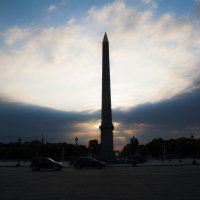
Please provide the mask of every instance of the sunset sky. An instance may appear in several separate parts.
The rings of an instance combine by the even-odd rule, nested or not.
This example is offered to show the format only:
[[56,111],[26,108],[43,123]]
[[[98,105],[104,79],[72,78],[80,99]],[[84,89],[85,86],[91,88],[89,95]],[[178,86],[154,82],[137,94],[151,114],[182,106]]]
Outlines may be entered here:
[[115,126],[114,136],[115,150],[129,142],[130,138],[135,135],[141,143],[145,143],[156,137],[168,138],[175,137],[190,137],[191,133],[200,138],[200,0],[123,0],[119,1],[93,0],[0,0],[0,142],[16,141],[21,136],[23,141],[41,138],[41,134],[50,142],[56,141],[73,143],[77,135],[81,144],[87,144],[89,139],[99,139],[100,132],[98,127],[100,123],[101,93],[101,65],[102,41],[105,30],[107,33],[110,46],[111,87],[113,114],[113,122]]

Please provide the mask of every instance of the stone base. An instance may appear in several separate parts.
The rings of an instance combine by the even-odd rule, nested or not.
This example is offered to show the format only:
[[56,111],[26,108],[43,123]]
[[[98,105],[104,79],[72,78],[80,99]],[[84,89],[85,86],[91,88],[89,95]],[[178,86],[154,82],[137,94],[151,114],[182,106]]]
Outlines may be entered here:
[[105,152],[101,152],[99,158],[100,160],[105,162],[108,163],[115,163],[116,158],[114,152],[112,151],[107,152],[109,151],[103,151]]

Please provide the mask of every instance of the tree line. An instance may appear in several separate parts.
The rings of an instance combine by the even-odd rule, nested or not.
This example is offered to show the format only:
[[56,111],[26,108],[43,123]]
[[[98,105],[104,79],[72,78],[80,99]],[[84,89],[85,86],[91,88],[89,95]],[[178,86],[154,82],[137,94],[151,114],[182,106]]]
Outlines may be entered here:
[[[65,143],[50,143],[42,141],[34,140],[36,141],[23,142],[19,141],[14,143],[0,143],[0,160],[15,160],[19,159],[24,161],[33,159],[35,157],[50,157],[56,160],[70,160],[71,157],[84,156],[88,156],[98,157],[101,147],[97,140],[90,140],[88,146],[84,145],[73,144]],[[200,153],[200,140],[193,137],[189,138],[183,137],[181,138],[165,140],[161,138],[154,139],[145,145],[139,144],[139,141],[133,137],[130,141],[130,143],[126,144],[121,151],[118,156],[121,158],[132,158],[132,154],[138,154],[143,156],[157,158],[161,158],[165,156],[167,158],[177,157],[181,158],[194,156],[199,157]]]
[[69,157],[76,156],[86,156],[88,153],[88,148],[84,145],[78,145],[63,143],[51,143],[38,141],[36,140],[37,141],[23,142],[10,143],[4,144],[6,143],[0,143],[0,160],[16,160],[18,159],[26,161],[30,160],[36,157],[48,157],[52,158],[56,160],[67,160],[71,158]]
[[169,158],[177,157],[175,158],[193,157],[194,155],[199,158],[200,152],[200,139],[195,139],[192,135],[191,138],[181,137],[181,138],[165,140],[161,138],[158,138],[154,139],[150,142],[145,145],[138,145],[135,151],[136,152],[133,152],[131,145],[131,143],[125,145],[120,154],[121,157],[128,157],[134,153],[139,154],[155,158],[161,158],[165,157],[171,159]]

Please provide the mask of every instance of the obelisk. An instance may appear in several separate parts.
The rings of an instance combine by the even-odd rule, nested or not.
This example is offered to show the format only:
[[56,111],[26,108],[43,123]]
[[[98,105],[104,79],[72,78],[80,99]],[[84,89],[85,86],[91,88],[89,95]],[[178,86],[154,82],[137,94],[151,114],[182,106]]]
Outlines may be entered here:
[[105,161],[109,163],[114,161],[113,141],[113,133],[114,127],[112,121],[111,97],[110,80],[110,72],[109,53],[109,44],[106,32],[103,39],[102,48],[102,100],[101,119],[101,123],[100,127],[101,133],[101,160]]

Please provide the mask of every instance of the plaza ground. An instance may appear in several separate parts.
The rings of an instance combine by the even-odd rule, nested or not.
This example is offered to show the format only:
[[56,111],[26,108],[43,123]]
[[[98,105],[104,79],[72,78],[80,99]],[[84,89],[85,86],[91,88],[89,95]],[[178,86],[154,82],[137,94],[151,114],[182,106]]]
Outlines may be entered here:
[[[181,160],[181,163],[179,159],[174,159],[170,161],[166,159],[167,160],[155,159],[149,159],[148,162],[140,163],[136,165],[141,166],[152,166],[175,165],[191,165],[193,161],[193,159],[191,158],[185,158]],[[17,162],[16,160],[14,161],[2,161],[1,159],[0,163],[0,167],[12,167],[16,166]],[[31,163],[30,161],[20,161],[20,165],[23,167],[29,167]],[[68,161],[63,161],[65,162],[62,162],[64,167],[72,167],[69,163]],[[113,166],[131,166],[132,164],[116,164]],[[200,160],[198,159],[196,159],[196,163],[200,165]]]
[[60,171],[44,171],[34,172],[26,167],[21,168],[11,167],[0,167],[0,199],[3,200],[60,200],[78,200],[82,199],[93,200],[124,200],[128,199],[133,200],[200,200],[200,165],[186,165],[184,166],[154,166],[132,167],[128,166],[124,167],[113,167],[109,166],[104,169],[86,169],[78,170],[71,167],[65,168]]

